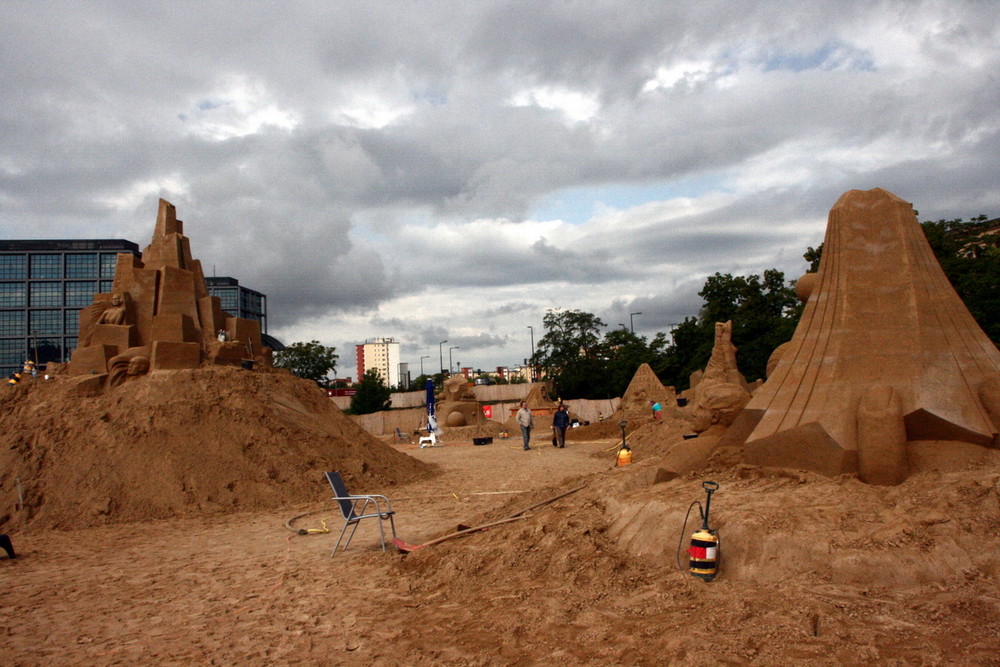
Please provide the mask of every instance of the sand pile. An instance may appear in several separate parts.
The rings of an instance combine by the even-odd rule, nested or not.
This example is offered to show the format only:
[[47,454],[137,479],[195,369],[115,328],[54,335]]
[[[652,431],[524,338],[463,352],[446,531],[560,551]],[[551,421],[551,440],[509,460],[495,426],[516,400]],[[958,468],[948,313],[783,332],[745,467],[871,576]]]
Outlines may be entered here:
[[[585,489],[534,513],[522,522],[406,556],[395,566],[415,598],[447,602],[490,600],[471,610],[466,624],[450,624],[466,649],[480,641],[479,651],[487,651],[487,640],[533,629],[532,641],[552,651],[552,661],[622,664],[703,663],[816,664],[909,664],[958,660],[963,664],[994,664],[1000,631],[1000,569],[994,556],[1000,548],[1000,451],[957,446],[944,456],[939,442],[914,456],[935,458],[935,469],[917,473],[898,487],[874,487],[847,476],[831,478],[807,472],[727,465],[657,483],[657,458],[520,497],[472,523],[503,517],[540,499],[587,482]],[[703,479],[722,484],[712,503],[712,526],[720,531],[722,554],[719,579],[708,585],[676,567],[676,555],[700,524],[696,509],[683,532],[684,514],[693,500],[704,502]],[[477,631],[475,614],[490,614],[490,633]]]
[[[0,426],[7,435],[7,445],[0,454],[0,525],[68,528],[178,516],[211,514],[314,502],[329,493],[321,474],[328,470],[340,470],[352,491],[409,481],[429,471],[429,467],[375,439],[347,418],[312,384],[281,371],[251,372],[232,367],[157,372],[96,395],[81,395],[75,378],[60,377],[47,381],[24,382],[4,393],[0,402]],[[19,494],[24,498],[24,509],[16,508]]]

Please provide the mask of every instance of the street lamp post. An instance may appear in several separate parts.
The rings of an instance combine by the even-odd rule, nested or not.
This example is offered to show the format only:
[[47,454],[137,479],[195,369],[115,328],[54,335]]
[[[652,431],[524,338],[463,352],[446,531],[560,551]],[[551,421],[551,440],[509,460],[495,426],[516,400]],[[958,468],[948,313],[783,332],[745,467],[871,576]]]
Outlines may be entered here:
[[453,346],[449,348],[449,366],[448,370],[449,376],[452,372],[452,350],[456,349],[460,349],[460,347],[458,346]]
[[633,316],[636,315],[641,315],[644,313],[640,312],[633,312],[635,313],[630,313],[630,329],[633,334],[634,334],[634,329]]
[[526,325],[530,332],[531,342],[530,373],[532,382],[536,381],[535,370],[534,357],[535,353],[535,349],[533,331],[533,325]]
[[442,349],[443,344],[449,342],[446,340],[439,342],[439,352],[440,370],[442,374],[444,373],[443,360],[443,347]]
[[425,355],[420,357],[421,376],[425,375],[424,374],[423,360],[427,358],[430,358],[430,355]]

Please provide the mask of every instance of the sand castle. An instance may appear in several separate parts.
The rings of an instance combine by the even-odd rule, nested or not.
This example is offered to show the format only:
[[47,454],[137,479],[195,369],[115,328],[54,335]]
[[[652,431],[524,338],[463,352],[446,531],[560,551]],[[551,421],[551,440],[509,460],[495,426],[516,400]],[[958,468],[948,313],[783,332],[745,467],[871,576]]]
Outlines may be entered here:
[[921,230],[911,205],[883,189],[846,192],[830,211],[822,259],[817,275],[799,286],[807,304],[791,342],[783,350],[768,380],[756,391],[741,418],[740,431],[749,432],[744,447],[745,461],[756,465],[804,468],[828,474],[858,473],[865,482],[894,484],[907,477],[906,441],[960,441],[995,447],[1000,426],[1000,353],[971,316],[945,276]]
[[73,352],[69,366],[69,374],[91,376],[84,381],[97,387],[118,385],[130,377],[166,369],[197,368],[203,364],[232,365],[270,362],[268,349],[262,346],[259,322],[230,316],[222,310],[218,297],[209,296],[199,260],[192,259],[189,239],[183,233],[183,222],[177,219],[174,206],[161,198],[153,239],[140,258],[127,253],[118,254],[112,293],[95,295],[92,305],[80,311],[79,344]]

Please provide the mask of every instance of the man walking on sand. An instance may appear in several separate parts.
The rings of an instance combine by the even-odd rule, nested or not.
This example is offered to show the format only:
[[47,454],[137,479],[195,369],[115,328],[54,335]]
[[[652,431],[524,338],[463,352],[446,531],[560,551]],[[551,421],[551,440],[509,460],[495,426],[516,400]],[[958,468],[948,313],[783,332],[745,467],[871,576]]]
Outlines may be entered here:
[[565,405],[561,403],[553,417],[553,432],[554,434],[553,445],[561,448],[565,448],[565,442],[566,432],[570,422],[569,414]]
[[533,417],[531,411],[527,408],[526,404],[523,400],[520,404],[520,408],[516,414],[516,419],[521,429],[524,450],[530,450],[530,435],[533,424]]

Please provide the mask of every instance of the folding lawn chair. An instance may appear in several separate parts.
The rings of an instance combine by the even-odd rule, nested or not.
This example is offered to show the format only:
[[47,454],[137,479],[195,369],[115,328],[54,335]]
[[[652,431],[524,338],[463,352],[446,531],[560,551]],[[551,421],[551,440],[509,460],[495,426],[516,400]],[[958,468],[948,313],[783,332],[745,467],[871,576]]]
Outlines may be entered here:
[[401,432],[400,428],[396,427],[395,429],[396,443],[402,442],[406,442],[412,444],[412,438],[408,435]]
[[325,474],[335,494],[333,499],[338,501],[345,523],[331,555],[335,555],[348,527],[353,527],[342,550],[346,551],[360,521],[371,518],[378,519],[378,524],[382,548],[383,552],[387,550],[382,522],[387,519],[390,523],[393,539],[396,538],[393,516],[394,511],[389,500],[384,495],[350,495],[339,472],[327,472]]

